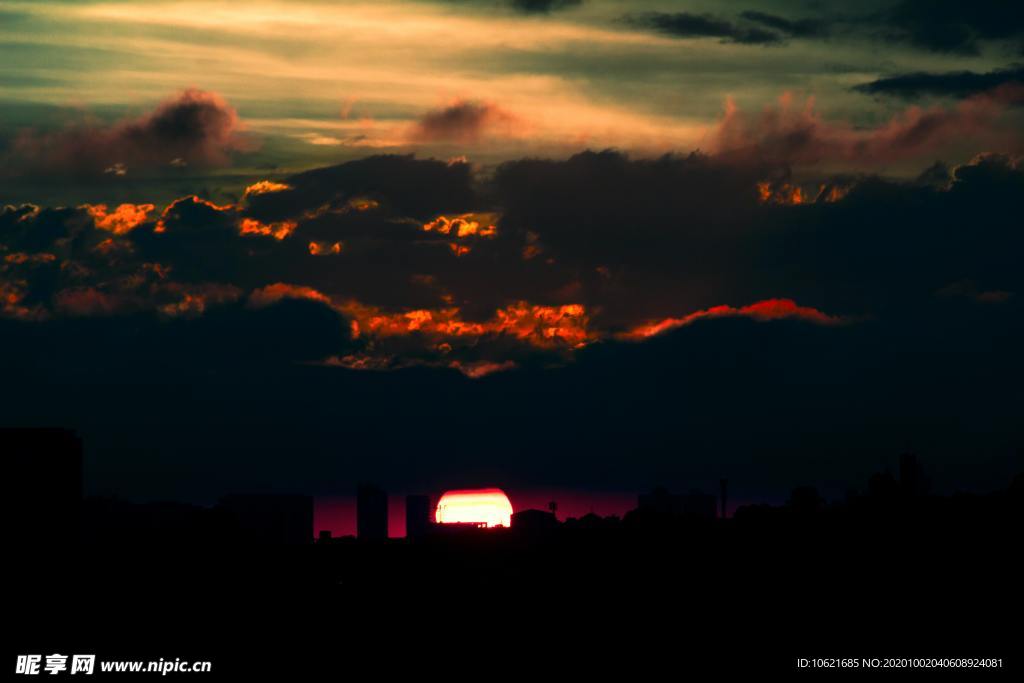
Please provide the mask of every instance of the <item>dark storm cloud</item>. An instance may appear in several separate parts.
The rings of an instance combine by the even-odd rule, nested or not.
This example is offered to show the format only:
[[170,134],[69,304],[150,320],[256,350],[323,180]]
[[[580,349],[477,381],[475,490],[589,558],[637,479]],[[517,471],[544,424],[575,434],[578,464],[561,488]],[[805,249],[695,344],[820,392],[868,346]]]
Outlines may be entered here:
[[[951,302],[937,315],[911,315],[887,322],[831,329],[794,321],[766,324],[737,319],[709,320],[640,344],[605,343],[588,348],[575,364],[563,368],[501,373],[474,382],[448,370],[418,369],[388,374],[262,361],[259,373],[233,359],[234,346],[215,339],[217,363],[203,363],[211,354],[189,332],[207,323],[106,319],[46,323],[47,328],[0,320],[6,350],[0,361],[8,387],[0,398],[6,419],[17,420],[44,413],[80,430],[88,447],[91,491],[107,489],[142,497],[215,499],[227,489],[338,493],[368,478],[395,490],[501,483],[507,486],[556,484],[603,489],[685,488],[711,484],[726,476],[735,495],[762,496],[783,493],[799,482],[841,482],[837,496],[910,444],[937,474],[937,489],[1005,486],[1006,460],[1020,440],[1020,314],[1014,306],[982,307]],[[269,319],[265,342],[327,335],[318,325],[274,326]],[[243,344],[249,335],[237,334],[231,340]]]
[[[808,214],[793,206],[775,218],[789,220],[787,239],[761,241],[756,259],[768,270],[780,258],[791,262],[763,278],[760,285],[790,293],[799,288],[799,281],[816,282],[819,294],[800,295],[801,302],[829,310],[860,311],[874,316],[893,317],[928,307],[936,292],[954,281],[970,280],[986,291],[1019,291],[1024,284],[1003,250],[1015,251],[1024,246],[1024,233],[1006,226],[1018,212],[1009,198],[1024,189],[1024,173],[1014,160],[996,155],[984,155],[954,169],[949,187],[920,186],[868,178],[857,183],[846,197],[837,203],[816,204]],[[929,259],[919,259],[922,248],[927,250]]]
[[780,43],[783,38],[779,33],[756,26],[742,26],[732,21],[708,14],[648,12],[640,14],[628,15],[625,20],[632,25],[651,29],[674,37],[685,38],[696,38],[709,37],[720,38],[724,42],[765,45]]
[[944,53],[979,54],[979,41],[990,40],[1020,40],[1024,35],[1024,7],[1021,3],[998,0],[980,0],[972,2],[962,2],[958,0],[902,0],[892,9],[866,19],[869,24],[873,23],[891,36],[928,50]]
[[[801,205],[761,203],[756,186],[763,179],[766,187],[791,182],[784,168],[728,163],[700,156],[633,161],[614,153],[588,154],[561,162],[525,161],[507,163],[495,178],[506,212],[500,228],[533,232],[544,253],[578,275],[581,301],[598,308],[605,326],[633,325],[638,318],[705,309],[723,303],[746,303],[783,296],[834,314],[871,314],[929,300],[933,292],[950,282],[969,277],[990,289],[1017,291],[1023,283],[1006,256],[1023,246],[1021,232],[1007,228],[1009,217],[1017,214],[1014,196],[1024,188],[1024,174],[1013,159],[986,155],[955,169],[951,187],[938,189],[868,177],[839,182],[836,187],[853,187],[846,196],[831,202],[826,181],[805,189]],[[914,255],[925,243],[931,258],[923,262]]]
[[743,11],[734,17],[709,14],[653,12],[633,14],[626,17],[627,23],[681,38],[716,37],[724,42],[767,45],[778,44],[793,38],[817,40],[836,38],[856,38],[904,43],[931,52],[970,55],[980,54],[982,43],[994,41],[1017,43],[1017,53],[1024,44],[1024,14],[1019,3],[988,0],[967,3],[956,0],[900,0],[873,10],[854,10],[839,12],[819,8],[816,15],[792,18],[758,10]]
[[363,196],[382,201],[399,213],[425,220],[433,218],[439,213],[465,211],[481,207],[472,179],[470,166],[465,163],[451,163],[430,159],[416,159],[412,156],[387,155],[376,156],[301,173],[287,179],[288,190],[249,197],[249,214],[263,220],[278,220],[299,215],[325,205],[335,209],[344,207],[350,199]]
[[[700,154],[636,161],[614,151],[581,153],[563,161],[525,160],[503,164],[493,180],[505,211],[502,229],[536,236],[532,246],[539,251],[538,260],[552,258],[560,271],[571,274],[577,294],[585,304],[600,306],[610,325],[625,325],[664,309],[669,300],[694,310],[719,303],[708,300],[725,271],[712,253],[733,238],[728,234],[754,220],[757,209],[756,182],[771,173],[767,167],[726,165]],[[697,285],[681,301],[679,278]]]
[[[192,317],[169,317],[147,312],[138,312],[117,316],[85,316],[54,319],[33,324],[43,335],[32,342],[33,328],[4,321],[10,345],[4,358],[4,367],[13,367],[12,359],[18,355],[35,359],[21,369],[29,376],[43,371],[42,358],[51,356],[45,373],[70,378],[84,374],[113,372],[112,380],[131,378],[130,374],[144,370],[148,376],[145,381],[163,381],[182,371],[188,375],[205,374],[216,368],[238,367],[271,371],[274,366],[314,360],[357,346],[350,337],[348,320],[321,302],[288,298],[268,306],[259,308],[237,303],[212,308],[203,315]],[[62,349],[60,339],[75,341]],[[29,348],[35,343],[39,345],[36,351]]]
[[218,166],[228,164],[232,152],[247,147],[237,113],[225,100],[215,93],[190,88],[163,102],[149,113],[108,125],[90,122],[74,124],[62,130],[47,132],[24,130],[9,145],[7,164],[10,171],[39,171],[57,174],[123,175],[137,168],[157,168],[187,165]]
[[933,304],[939,291],[971,291],[970,301],[995,305],[1011,300],[1024,286],[1013,258],[1024,246],[1020,232],[1009,229],[1024,183],[1018,162],[1009,156],[983,155],[964,165],[931,169],[923,181],[899,182],[868,176],[799,180],[784,165],[747,156],[688,155],[639,160],[611,151],[582,153],[565,160],[523,160],[505,163],[483,182],[474,180],[467,165],[403,157],[373,157],[253,185],[238,204],[218,205],[190,195],[160,210],[150,205],[64,209],[8,208],[1,214],[5,315],[28,320],[152,313],[169,318],[198,318],[230,306],[264,306],[290,297],[314,301],[352,320],[363,347],[351,353],[342,348],[321,358],[350,367],[398,367],[419,363],[457,367],[474,376],[509,366],[570,361],[573,350],[613,337],[638,338],[710,318],[803,319],[827,326],[896,315]]
[[1024,39],[1024,11],[1019,3],[988,0],[965,2],[958,0],[898,0],[874,11],[851,10],[840,13],[824,11],[817,17],[793,21],[760,12],[744,12],[741,16],[795,37],[855,36],[907,44],[929,52],[968,55],[980,54],[983,43],[993,41],[1007,41],[1017,44],[1017,52]]
[[511,233],[507,238],[493,227],[499,215],[487,211],[465,164],[400,157],[374,157],[292,176],[279,183],[253,183],[240,203],[220,205],[188,195],[159,210],[152,205],[90,206],[64,210],[4,209],[10,261],[2,272],[11,317],[39,319],[72,316],[110,316],[153,310],[166,317],[193,318],[238,302],[264,302],[290,296],[311,299],[356,316],[364,334],[377,337],[372,362],[402,365],[416,360],[450,364],[478,374],[524,356],[565,358],[563,351],[587,338],[584,314],[555,292],[567,279],[541,260],[522,259],[523,242]]
[[887,77],[855,86],[854,90],[867,94],[884,95],[913,99],[928,95],[964,97],[991,90],[1007,84],[1024,84],[1024,67],[1012,67],[983,73],[963,71],[940,73],[914,72]]
[[[505,482],[641,487],[743,476],[767,488],[792,486],[794,475],[862,481],[883,456],[911,443],[949,472],[968,473],[976,453],[999,458],[1020,443],[1022,297],[1020,207],[1024,173],[1015,157],[986,153],[965,164],[933,167],[917,182],[866,176],[801,180],[782,165],[701,154],[637,160],[615,152],[589,152],[566,159],[510,161],[479,182],[465,165],[403,157],[373,157],[257,185],[234,206],[187,197],[166,207],[5,208],[0,213],[0,288],[4,416],[24,423],[41,414],[81,429],[99,462],[93,482],[160,495],[221,495],[224,480],[241,489],[279,486],[317,493],[370,477],[394,487]],[[653,337],[622,334],[675,318]],[[308,242],[341,243],[337,252],[311,253]],[[245,219],[278,229],[244,231]],[[355,371],[349,368],[406,368],[396,372]],[[126,478],[144,469],[152,480]],[[456,256],[450,243],[471,248]]]
[[23,205],[19,207],[9,206],[0,208],[0,244],[14,251],[39,252],[49,249],[59,243],[67,243],[73,238],[81,234],[92,221],[82,210],[69,208],[42,208],[31,205]]
[[[170,278],[170,259],[150,260],[131,235],[117,233],[97,216],[102,213],[87,205],[79,208],[48,209],[7,207],[0,212],[0,286],[5,289],[7,315],[27,319],[118,315],[141,311],[159,311],[169,316],[201,314],[208,307],[238,300],[243,292],[235,285],[223,282],[187,281],[188,269],[183,269],[182,278]],[[154,222],[135,225],[140,231],[154,228]],[[215,277],[225,277],[229,269],[223,269]]]

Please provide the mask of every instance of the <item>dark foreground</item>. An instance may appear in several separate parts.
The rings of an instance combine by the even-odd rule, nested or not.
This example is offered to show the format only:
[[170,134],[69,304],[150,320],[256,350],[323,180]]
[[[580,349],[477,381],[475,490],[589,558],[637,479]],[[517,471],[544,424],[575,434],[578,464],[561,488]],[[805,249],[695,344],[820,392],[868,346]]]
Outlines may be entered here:
[[212,661],[212,673],[170,674],[174,678],[268,680],[387,678],[410,674],[420,679],[524,678],[542,680],[618,675],[631,680],[681,677],[697,671],[715,675],[782,673],[817,680],[839,672],[816,668],[832,659],[880,659],[880,666],[905,666],[898,658],[1001,658],[1002,669],[929,671],[974,678],[1020,673],[1021,636],[1020,505],[1007,502],[975,516],[893,514],[854,521],[840,517],[732,520],[639,529],[582,529],[544,533],[486,532],[382,543],[338,542],[297,547],[197,544],[49,546],[10,557],[8,623],[16,625],[12,644],[17,653],[96,653],[99,659],[183,659]]

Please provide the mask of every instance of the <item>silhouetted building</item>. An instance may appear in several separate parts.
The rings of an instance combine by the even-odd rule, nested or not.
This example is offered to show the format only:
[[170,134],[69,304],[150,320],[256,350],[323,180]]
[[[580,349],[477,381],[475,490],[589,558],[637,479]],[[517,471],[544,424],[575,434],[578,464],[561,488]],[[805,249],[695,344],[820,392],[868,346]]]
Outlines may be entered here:
[[641,511],[645,511],[655,512],[666,515],[675,515],[681,513],[681,507],[679,497],[670,493],[667,489],[661,488],[655,488],[650,493],[638,495],[638,500],[637,509]]
[[880,502],[893,500],[897,496],[898,486],[890,471],[875,472],[869,477],[868,486],[868,495],[873,499]]
[[11,526],[9,538],[14,538],[19,543],[50,543],[55,536],[77,539],[79,535],[79,521],[82,498],[82,445],[77,435],[71,430],[42,428],[38,429],[0,429],[0,458],[3,474],[4,523]]
[[684,516],[697,517],[704,519],[715,519],[717,515],[717,498],[713,495],[694,490],[682,496],[682,504],[683,512]]
[[899,484],[902,494],[909,497],[927,496],[929,484],[923,467],[913,453],[905,453],[900,456]]
[[357,489],[357,535],[359,539],[376,540],[386,539],[388,535],[388,502],[386,492],[376,486],[368,485],[360,485]]
[[549,532],[558,528],[558,521],[553,512],[534,509],[522,510],[511,515],[511,525],[512,529],[519,533],[535,534]]
[[405,516],[406,520],[406,535],[410,538],[421,538],[429,533],[431,522],[431,509],[429,496],[423,495],[407,495],[406,500]]
[[694,490],[682,495],[669,493],[665,488],[657,488],[648,494],[643,494],[638,497],[638,509],[645,513],[655,513],[663,516],[680,517],[685,516],[706,519],[714,519],[716,515],[717,502],[715,496]]
[[795,512],[801,515],[810,516],[821,512],[825,507],[825,502],[818,492],[816,488],[809,486],[802,486],[793,489],[787,502],[787,506]]
[[226,496],[220,500],[219,507],[233,516],[244,539],[252,542],[272,544],[310,544],[313,539],[313,500],[310,496],[296,495],[272,495],[246,494]]
[[578,519],[570,517],[564,523],[564,527],[569,530],[581,530],[591,532],[607,531],[621,527],[621,519],[616,516],[602,517],[592,512],[590,512]]
[[160,545],[187,543],[193,546],[216,546],[239,537],[240,524],[235,515],[220,506],[212,508],[189,504],[167,501],[135,503],[107,497],[85,498],[82,507],[83,538],[86,542],[121,546]]
[[438,539],[480,538],[482,533],[494,537],[498,532],[506,530],[502,527],[494,528],[488,528],[484,522],[449,522],[447,523],[440,523],[431,525],[429,534],[431,538]]

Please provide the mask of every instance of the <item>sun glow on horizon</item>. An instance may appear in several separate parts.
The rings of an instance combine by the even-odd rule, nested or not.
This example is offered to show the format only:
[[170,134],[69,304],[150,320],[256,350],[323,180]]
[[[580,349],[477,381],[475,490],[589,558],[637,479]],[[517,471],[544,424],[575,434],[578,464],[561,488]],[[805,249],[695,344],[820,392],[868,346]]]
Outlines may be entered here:
[[436,522],[440,524],[462,523],[479,525],[491,528],[500,526],[509,528],[513,509],[506,494],[501,489],[489,488],[487,489],[463,490],[449,491],[443,494],[437,504],[435,515]]

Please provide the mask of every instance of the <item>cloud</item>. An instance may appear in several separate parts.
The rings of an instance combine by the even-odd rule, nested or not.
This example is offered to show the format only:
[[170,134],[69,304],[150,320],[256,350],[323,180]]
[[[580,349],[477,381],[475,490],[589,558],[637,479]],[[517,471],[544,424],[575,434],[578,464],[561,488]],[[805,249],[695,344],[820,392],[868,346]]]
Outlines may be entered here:
[[110,231],[117,235],[125,234],[148,220],[148,216],[155,208],[154,204],[126,204],[118,205],[113,211],[109,212],[107,206],[103,204],[95,205],[87,205],[83,206],[94,219],[96,228]]
[[520,300],[498,310],[488,319],[480,321],[465,320],[457,307],[431,310],[420,309],[390,314],[352,301],[339,306],[358,323],[359,334],[380,338],[408,335],[414,333],[434,338],[438,341],[506,335],[541,348],[579,348],[596,339],[597,334],[589,329],[589,318],[585,308],[577,303],[553,306],[536,305]]
[[[764,323],[741,317],[708,318],[638,343],[607,341],[579,350],[576,362],[542,370],[524,366],[473,379],[448,364],[393,372],[356,371],[304,360],[329,350],[350,356],[360,353],[335,313],[312,301],[296,312],[230,307],[189,319],[141,315],[25,322],[0,318],[5,353],[0,356],[6,391],[0,397],[5,417],[14,422],[42,413],[73,416],[100,459],[94,487],[128,491],[140,497],[175,497],[183,492],[215,499],[224,485],[255,490],[267,484],[319,494],[369,478],[397,491],[502,477],[509,485],[566,479],[581,487],[641,489],[667,479],[712,485],[728,474],[732,486],[765,495],[788,489],[807,464],[823,480],[858,481],[910,441],[938,463],[950,486],[976,481],[979,452],[1008,458],[1006,473],[1019,469],[1019,388],[1022,378],[1020,311],[1012,299],[998,306],[966,305],[964,315],[925,315],[909,311],[882,324],[818,325],[795,318]],[[147,477],[114,465],[137,461],[145,454]],[[482,361],[459,360],[464,367],[490,367]],[[424,440],[438,429],[456,436]],[[942,301],[942,313],[958,304]]]
[[248,195],[245,214],[265,222],[282,220],[319,212],[320,217],[347,215],[350,219],[377,211],[382,203],[399,214],[427,220],[448,212],[463,212],[477,208],[480,202],[473,181],[469,164],[447,162],[431,159],[417,159],[410,155],[378,155],[296,174],[286,180],[291,189]]
[[458,100],[443,108],[430,111],[423,115],[413,128],[409,138],[415,142],[448,142],[473,143],[478,141],[486,134],[509,134],[521,128],[522,124],[518,118],[493,103]]
[[[503,6],[524,14],[547,14],[583,5],[583,0],[490,0],[489,4]],[[454,3],[470,5],[481,4],[480,0],[448,0]]]
[[[701,156],[630,160],[619,153],[581,154],[564,161],[522,160],[499,167],[495,179],[505,212],[497,228],[503,236],[535,234],[548,270],[574,282],[574,299],[587,307],[598,329],[626,331],[648,321],[675,318],[730,302],[739,304],[775,298],[791,299],[834,316],[880,315],[931,300],[933,291],[956,279],[972,277],[986,290],[1019,291],[1019,278],[1004,255],[1024,239],[1019,232],[1005,229],[1024,175],[1013,158],[985,155],[957,168],[947,186],[924,186],[865,176],[837,179],[812,185],[825,199],[804,203],[762,202],[759,185],[767,181],[775,189],[795,182],[786,168],[747,158],[732,160]],[[922,248],[931,255],[926,262],[916,256]]]
[[297,224],[295,221],[284,221],[269,223],[264,223],[252,218],[242,218],[239,225],[240,234],[245,235],[253,235],[270,236],[278,240],[282,240],[288,237],[295,231]]
[[996,145],[1013,147],[1018,137],[1016,126],[1004,116],[1009,108],[1024,101],[1024,85],[1006,84],[992,91],[971,96],[949,107],[935,106],[928,108],[912,106],[894,115],[889,121],[872,128],[858,128],[842,122],[827,122],[815,111],[813,98],[809,98],[802,107],[795,107],[790,96],[784,96],[776,106],[770,106],[755,114],[741,111],[731,100],[727,102],[724,116],[715,131],[712,144],[717,153],[728,156],[745,156],[780,163],[852,162],[863,166],[878,165],[902,159],[934,155],[944,147],[968,137]]
[[620,335],[622,339],[642,340],[704,319],[726,317],[745,317],[759,321],[798,319],[822,325],[831,325],[843,323],[843,318],[827,314],[814,308],[801,306],[788,299],[770,299],[739,307],[722,305],[694,312],[680,318],[666,318],[662,320],[652,321],[636,327]]
[[744,19],[758,23],[792,37],[809,38],[815,38],[827,36],[829,32],[828,22],[821,19],[803,19],[793,20],[759,11],[744,11],[739,15]]
[[[148,455],[147,472],[187,472],[189,480],[257,487],[266,481],[313,491],[318,482],[378,478],[387,485],[501,472],[525,482],[567,476],[582,484],[644,485],[649,478],[712,482],[741,466],[752,480],[782,479],[777,453],[815,463],[824,478],[864,456],[926,436],[933,454],[962,448],[976,467],[976,454],[1009,451],[1019,440],[1024,235],[1018,228],[1024,171],[1013,153],[949,158],[919,182],[791,167],[787,160],[830,160],[867,151],[884,156],[879,129],[837,125],[782,106],[736,120],[741,144],[710,153],[644,158],[602,150],[556,159],[517,159],[477,177],[467,165],[405,156],[372,157],[273,180],[278,187],[226,203],[188,194],[170,203],[140,194],[128,205],[0,208],[0,326],[4,416],[15,423],[41,414],[73,415],[100,454]],[[919,109],[919,114],[999,123],[970,109],[999,104],[978,99],[961,108]],[[295,223],[286,236],[244,231],[246,219],[263,226]],[[458,439],[423,439],[457,416]],[[310,254],[309,243],[345,246],[328,259]],[[786,138],[809,126],[812,152]],[[844,188],[833,200],[819,199],[821,186]],[[931,154],[940,138],[927,136],[918,151]],[[206,419],[196,419],[195,396],[203,397]],[[472,247],[463,257],[451,254],[451,242]],[[105,478],[127,469],[100,467]]]
[[75,124],[63,130],[51,132],[24,130],[13,141],[9,163],[22,168],[58,173],[130,175],[134,169],[170,168],[185,164],[210,167],[229,164],[232,152],[247,149],[251,143],[242,135],[242,125],[236,112],[219,94],[195,89],[188,89],[168,98],[149,113],[108,125],[93,123]]
[[1024,83],[1024,67],[1013,67],[982,73],[964,71],[937,73],[918,72],[901,74],[883,78],[854,86],[854,90],[865,94],[882,95],[913,99],[928,95],[958,97],[962,98],[989,91],[1011,83],[1020,86]]
[[722,42],[758,45],[777,45],[794,38],[814,40],[863,39],[900,43],[931,52],[965,55],[979,55],[983,42],[1002,41],[1019,46],[1024,33],[1024,13],[1018,5],[997,0],[981,0],[976,3],[965,3],[954,0],[900,0],[862,11],[839,13],[819,9],[817,16],[793,19],[758,10],[747,10],[732,18],[711,14],[651,12],[626,15],[626,23],[680,38],[718,37]]
[[286,191],[293,189],[290,185],[285,184],[268,180],[261,180],[246,187],[243,193],[243,198],[276,192]]
[[980,290],[974,281],[962,280],[948,285],[935,292],[940,297],[962,297],[985,305],[1000,304],[1007,302],[1013,297],[1015,293],[1002,290]]
[[112,315],[120,311],[121,307],[120,302],[110,295],[95,288],[89,287],[62,290],[54,296],[54,308],[62,314],[74,317],[81,316],[86,317]]
[[584,0],[508,0],[508,3],[517,10],[526,13],[549,13],[553,11],[565,9],[572,7],[581,5]]
[[317,301],[329,305],[331,304],[330,298],[311,287],[295,285],[284,283],[275,283],[255,290],[249,294],[248,305],[255,308],[265,308],[283,300],[294,299]]
[[780,43],[783,39],[779,33],[756,26],[742,26],[734,22],[709,14],[648,12],[647,13],[628,15],[625,20],[632,25],[649,29],[678,38],[695,38],[710,37],[719,38],[724,42],[758,45],[768,45]]
[[1008,3],[1001,0],[979,0],[967,3],[950,0],[902,0],[896,6],[877,15],[866,17],[865,22],[878,26],[891,37],[934,52],[972,55],[980,53],[979,40],[1018,40],[1024,32],[1024,10],[1019,3]]
[[[927,182],[797,172],[768,154],[725,152],[637,159],[614,151],[586,152],[561,160],[527,159],[506,162],[484,177],[474,178],[466,165],[396,156],[373,157],[281,178],[270,191],[251,191],[238,203],[221,204],[189,194],[165,205],[127,204],[112,210],[92,204],[74,208],[6,207],[0,211],[0,276],[6,317],[41,321],[150,315],[196,320],[235,306],[255,311],[296,300],[315,303],[344,320],[346,345],[313,360],[351,368],[447,367],[483,377],[483,368],[525,368],[569,363],[585,349],[617,339],[652,338],[713,318],[746,318],[780,324],[796,320],[846,328],[981,299],[1012,309],[1023,284],[1015,256],[1024,246],[1020,232],[1009,229],[1024,187],[1024,172],[1016,155],[982,154],[965,163],[932,168]],[[970,282],[976,297],[935,295],[959,282]]]

